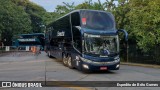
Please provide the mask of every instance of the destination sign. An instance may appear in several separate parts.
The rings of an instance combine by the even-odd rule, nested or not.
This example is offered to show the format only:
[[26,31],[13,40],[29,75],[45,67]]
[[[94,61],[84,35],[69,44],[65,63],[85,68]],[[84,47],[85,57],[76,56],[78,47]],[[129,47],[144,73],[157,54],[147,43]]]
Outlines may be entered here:
[[19,41],[24,42],[36,41],[36,39],[18,39]]

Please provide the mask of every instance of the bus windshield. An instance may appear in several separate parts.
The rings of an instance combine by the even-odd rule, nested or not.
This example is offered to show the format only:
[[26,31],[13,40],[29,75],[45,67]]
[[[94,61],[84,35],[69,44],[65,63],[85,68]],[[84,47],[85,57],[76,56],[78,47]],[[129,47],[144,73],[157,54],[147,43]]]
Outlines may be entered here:
[[107,14],[109,13],[101,12],[87,11],[82,11],[81,13],[81,17],[82,27],[84,28],[96,30],[110,30],[114,29],[115,25],[114,24],[114,20],[111,15]]
[[106,57],[114,55],[118,53],[119,52],[118,37],[119,36],[108,36],[92,35],[85,35],[84,38],[84,53],[92,56],[99,57],[103,57],[107,56]]

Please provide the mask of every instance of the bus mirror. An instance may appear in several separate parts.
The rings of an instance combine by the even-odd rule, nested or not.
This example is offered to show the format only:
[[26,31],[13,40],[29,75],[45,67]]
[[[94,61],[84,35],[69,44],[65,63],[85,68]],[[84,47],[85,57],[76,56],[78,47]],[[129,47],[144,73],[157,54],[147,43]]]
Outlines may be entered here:
[[121,29],[117,31],[119,33],[120,32],[124,33],[125,36],[124,36],[126,43],[128,40],[128,34],[126,30],[122,29]]
[[123,46],[125,50],[126,48],[125,54],[126,52],[126,60],[128,63],[128,47],[129,49],[128,44],[128,32],[127,34],[126,30],[121,29],[117,31],[119,32],[117,33],[122,32],[123,32],[125,36],[125,41],[126,41],[124,45]]

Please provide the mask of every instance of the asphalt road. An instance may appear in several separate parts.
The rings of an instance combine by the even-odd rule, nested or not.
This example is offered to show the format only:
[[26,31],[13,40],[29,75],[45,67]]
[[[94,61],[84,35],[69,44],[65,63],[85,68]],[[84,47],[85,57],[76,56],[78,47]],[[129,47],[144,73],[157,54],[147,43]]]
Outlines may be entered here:
[[[64,66],[60,60],[57,60],[53,58],[49,58],[47,57],[45,52],[42,52],[40,55],[36,56],[35,55],[31,53],[21,52],[18,52],[14,53],[10,53],[5,55],[1,55],[0,58],[0,81],[49,81],[160,81],[160,69],[150,68],[141,67],[135,66],[121,65],[121,66],[120,70],[114,71],[100,72],[88,73],[84,73],[75,69],[70,69]],[[51,90],[160,90],[160,88],[158,87],[44,87],[42,88],[0,88],[0,89],[5,90],[24,90],[22,89],[29,90],[46,90],[44,89]]]

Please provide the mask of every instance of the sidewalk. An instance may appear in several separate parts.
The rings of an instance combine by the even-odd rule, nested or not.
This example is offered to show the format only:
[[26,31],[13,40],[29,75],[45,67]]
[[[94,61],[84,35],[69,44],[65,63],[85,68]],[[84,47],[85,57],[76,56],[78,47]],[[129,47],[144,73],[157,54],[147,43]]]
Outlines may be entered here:
[[156,65],[146,64],[134,63],[121,62],[121,65],[125,65],[136,66],[146,67],[151,68],[156,68],[160,69],[160,65]]

